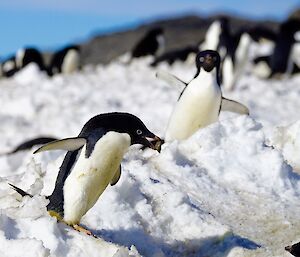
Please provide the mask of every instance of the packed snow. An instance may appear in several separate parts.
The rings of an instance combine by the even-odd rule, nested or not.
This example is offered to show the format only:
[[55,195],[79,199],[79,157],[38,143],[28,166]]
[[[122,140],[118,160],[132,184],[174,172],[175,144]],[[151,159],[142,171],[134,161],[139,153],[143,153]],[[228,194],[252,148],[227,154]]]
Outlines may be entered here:
[[[299,173],[300,131],[300,75],[289,79],[263,81],[246,72],[241,79],[233,92],[223,92],[223,96],[242,102],[250,108],[250,116],[227,113],[221,113],[220,121],[198,131],[187,140],[170,142],[163,145],[161,154],[150,149],[143,151],[134,146],[127,153],[122,164],[122,176],[117,185],[107,188],[93,208],[83,217],[81,224],[92,231],[98,239],[78,232],[49,216],[46,210],[48,200],[44,197],[52,192],[59,167],[64,157],[64,151],[55,151],[33,155],[33,150],[0,156],[1,175],[0,180],[0,256],[7,257],[44,257],[103,256],[107,257],[148,256],[154,257],[187,256],[212,257],[251,257],[291,256],[283,248],[300,240],[300,177]],[[157,70],[165,70],[186,81],[194,77],[195,65],[178,63],[171,67],[163,64],[155,69],[148,67],[149,59],[143,58],[126,65],[119,61],[115,61],[108,65],[88,66],[78,73],[67,75],[59,75],[49,78],[33,65],[29,65],[12,78],[0,80],[0,136],[0,151],[5,153],[24,140],[43,135],[54,136],[60,138],[76,136],[86,121],[96,114],[115,111],[129,112],[141,118],[150,130],[162,137],[173,107],[179,95],[179,90],[154,77]],[[35,196],[23,198],[11,189],[8,182],[18,186]]]

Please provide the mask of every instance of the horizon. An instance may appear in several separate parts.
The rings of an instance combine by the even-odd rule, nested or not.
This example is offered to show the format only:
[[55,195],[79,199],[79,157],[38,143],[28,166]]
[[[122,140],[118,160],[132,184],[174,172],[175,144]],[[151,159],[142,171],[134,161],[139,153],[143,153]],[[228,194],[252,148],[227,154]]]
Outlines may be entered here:
[[[162,3],[158,0],[146,1],[141,4],[138,0],[130,0],[131,5],[116,0],[100,3],[95,0],[80,0],[74,5],[71,0],[66,0],[58,4],[53,1],[47,0],[40,2],[33,0],[13,0],[8,3],[0,3],[0,22],[3,28],[2,42],[0,46],[0,56],[4,59],[13,54],[20,48],[28,46],[32,46],[37,48],[42,51],[53,51],[67,44],[74,43],[82,43],[87,41],[94,36],[107,34],[134,28],[158,20],[169,19],[191,15],[196,15],[202,17],[208,17],[220,13],[241,18],[255,20],[273,20],[279,22],[287,18],[290,13],[300,7],[298,0],[287,0],[283,3],[272,2],[271,0],[263,0],[256,4],[253,1],[247,0],[241,4],[236,0],[228,0],[225,4],[220,0],[213,0],[200,2],[195,0],[188,0],[184,2],[177,0],[168,0]],[[135,4],[136,10],[129,7]]]

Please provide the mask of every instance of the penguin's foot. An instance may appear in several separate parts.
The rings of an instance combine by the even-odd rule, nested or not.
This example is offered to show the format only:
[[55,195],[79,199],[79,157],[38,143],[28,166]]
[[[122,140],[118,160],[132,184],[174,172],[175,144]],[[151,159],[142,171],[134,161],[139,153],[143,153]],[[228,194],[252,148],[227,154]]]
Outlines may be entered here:
[[76,230],[76,231],[85,233],[86,234],[90,236],[92,236],[96,238],[98,237],[96,236],[89,230],[88,230],[77,224],[75,224],[71,226]]

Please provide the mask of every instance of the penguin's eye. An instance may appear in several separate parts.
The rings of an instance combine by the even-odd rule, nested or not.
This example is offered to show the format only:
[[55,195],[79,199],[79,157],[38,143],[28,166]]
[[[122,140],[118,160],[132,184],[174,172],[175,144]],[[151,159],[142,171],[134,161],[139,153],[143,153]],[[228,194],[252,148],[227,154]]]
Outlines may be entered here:
[[201,57],[199,58],[200,62],[204,62],[204,57]]
[[136,131],[137,135],[141,135],[142,134],[142,130],[139,129]]

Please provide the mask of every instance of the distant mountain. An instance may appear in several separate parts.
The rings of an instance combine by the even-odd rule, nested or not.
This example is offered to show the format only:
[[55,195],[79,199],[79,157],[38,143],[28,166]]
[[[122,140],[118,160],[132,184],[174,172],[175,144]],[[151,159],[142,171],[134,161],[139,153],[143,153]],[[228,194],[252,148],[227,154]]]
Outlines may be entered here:
[[249,27],[257,25],[261,26],[263,25],[275,31],[278,27],[278,23],[273,21],[266,20],[256,21],[230,16],[220,14],[220,15],[211,16],[206,18],[197,16],[188,16],[156,21],[148,24],[145,24],[137,28],[104,35],[99,35],[82,44],[82,64],[88,64],[107,63],[126,52],[131,50],[139,39],[151,28],[157,26],[161,26],[164,28],[166,37],[166,50],[168,50],[183,47],[192,44],[196,44],[204,39],[205,33],[211,22],[220,17],[225,16],[229,18],[231,27],[235,31],[245,26]]

